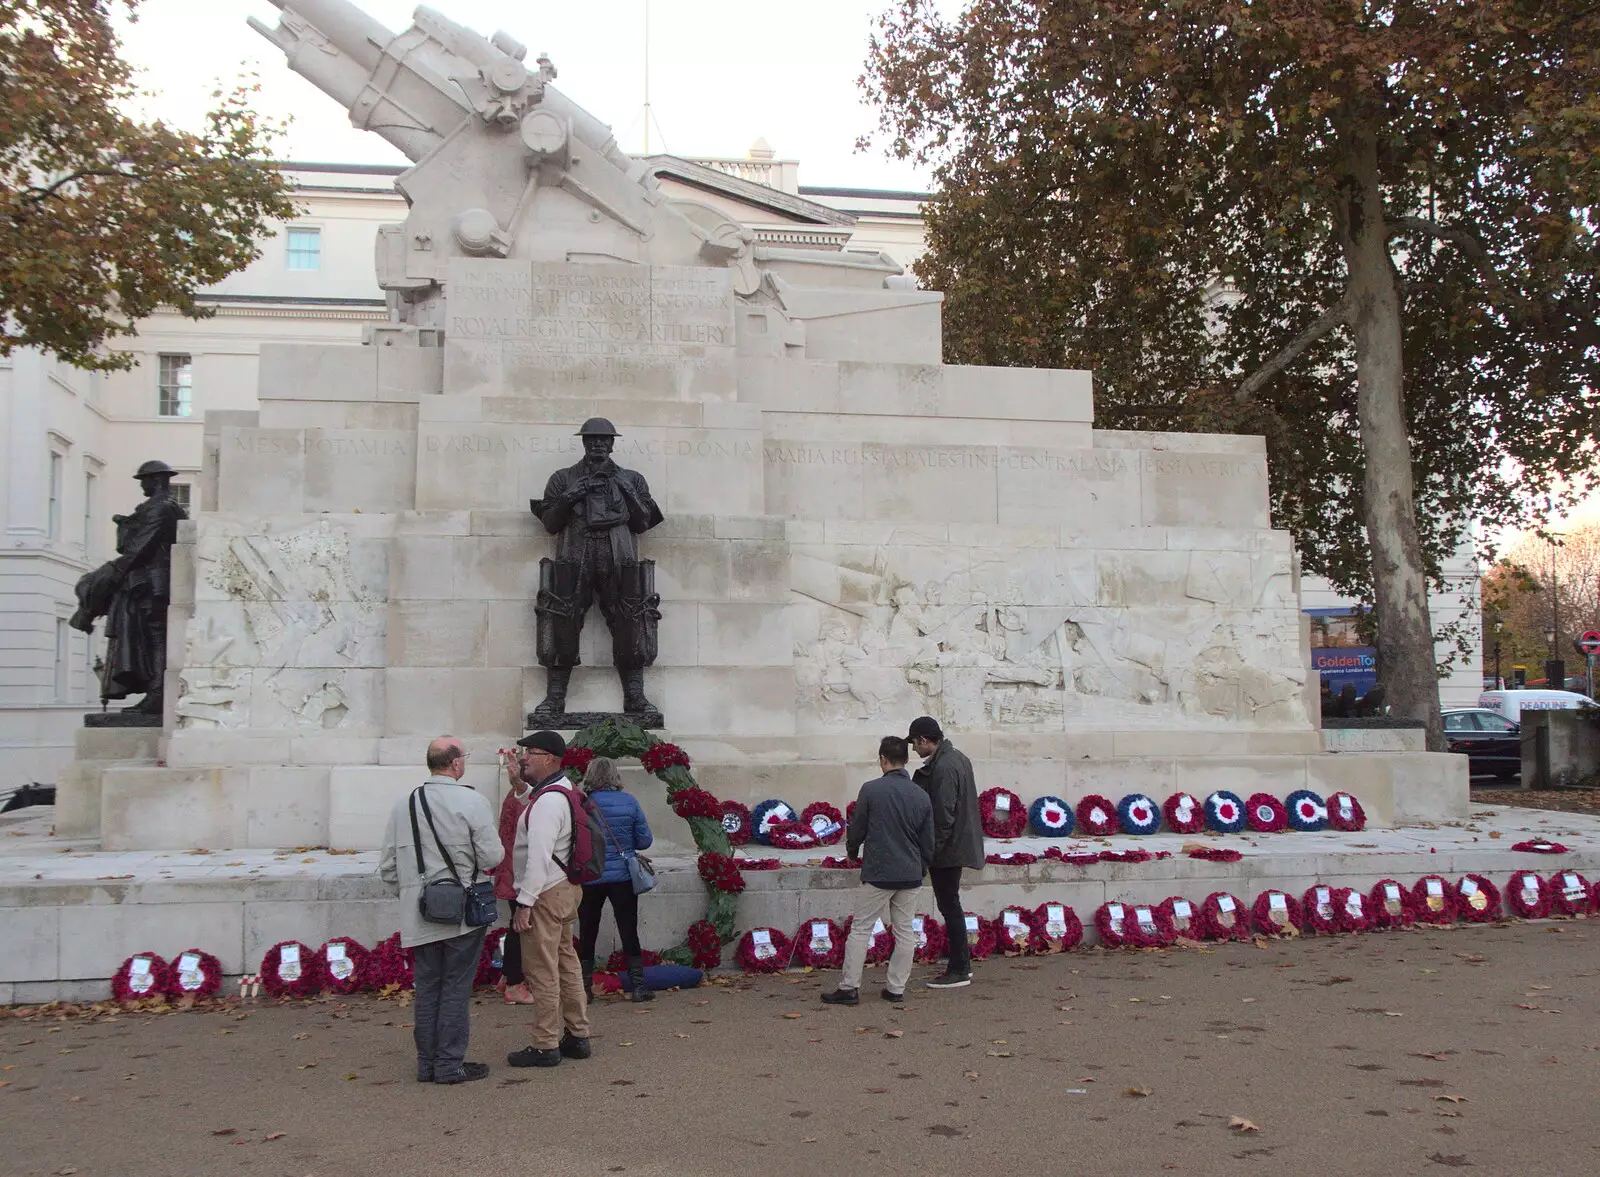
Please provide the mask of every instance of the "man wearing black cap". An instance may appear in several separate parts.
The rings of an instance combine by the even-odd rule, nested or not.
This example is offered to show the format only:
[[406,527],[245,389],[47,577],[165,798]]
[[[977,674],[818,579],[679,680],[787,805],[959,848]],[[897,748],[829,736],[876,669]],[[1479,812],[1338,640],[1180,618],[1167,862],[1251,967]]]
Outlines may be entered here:
[[907,740],[923,761],[912,778],[928,793],[933,809],[935,844],[929,875],[936,901],[948,934],[948,963],[945,973],[925,983],[932,988],[955,988],[971,984],[971,959],[960,889],[962,868],[982,870],[985,860],[980,810],[971,761],[946,739],[936,719],[923,715],[912,722]]
[[533,783],[534,797],[519,819],[513,851],[513,876],[517,890],[512,926],[518,935],[525,982],[534,999],[533,1045],[508,1055],[510,1065],[520,1067],[554,1067],[564,1058],[587,1059],[591,1054],[584,982],[571,932],[582,896],[582,887],[570,882],[559,861],[571,857],[574,838],[571,804],[558,786],[565,783],[561,764],[567,747],[562,737],[554,731],[537,731],[517,741],[528,752],[522,757],[521,777]]
[[657,711],[644,694],[643,672],[656,658],[659,596],[654,591],[654,562],[639,560],[635,537],[664,521],[642,474],[618,466],[611,457],[618,432],[609,420],[593,417],[579,429],[586,455],[579,463],[550,475],[543,499],[531,501],[530,508],[549,534],[558,536],[556,557],[541,561],[539,594],[536,601],[538,662],[547,668],[547,694],[534,713],[539,721],[557,724],[563,714],[571,671],[579,663],[579,639],[588,607],[597,600],[611,632],[614,662],[624,691],[623,711],[638,716]]

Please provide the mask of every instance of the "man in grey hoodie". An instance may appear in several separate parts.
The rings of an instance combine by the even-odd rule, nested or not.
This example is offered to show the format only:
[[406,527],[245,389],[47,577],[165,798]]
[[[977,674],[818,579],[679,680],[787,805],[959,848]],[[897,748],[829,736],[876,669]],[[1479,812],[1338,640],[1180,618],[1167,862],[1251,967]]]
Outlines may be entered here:
[[887,986],[880,995],[887,1001],[902,1002],[917,945],[913,925],[916,895],[934,851],[933,808],[926,793],[912,781],[906,769],[908,747],[906,739],[890,736],[880,741],[879,762],[882,777],[862,785],[849,825],[846,844],[849,857],[862,856],[861,880],[838,989],[821,997],[824,1004],[857,1005],[863,967],[875,927],[886,918],[896,940],[888,967]]

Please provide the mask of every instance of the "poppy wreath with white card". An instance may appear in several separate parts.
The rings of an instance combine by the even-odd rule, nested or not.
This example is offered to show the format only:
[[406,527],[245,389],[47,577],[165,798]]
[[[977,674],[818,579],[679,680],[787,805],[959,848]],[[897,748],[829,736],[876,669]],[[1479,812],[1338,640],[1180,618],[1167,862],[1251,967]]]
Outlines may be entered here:
[[121,1003],[163,998],[165,994],[162,983],[167,964],[158,954],[139,951],[125,959],[111,978],[111,993],[114,1000]]
[[1525,919],[1547,918],[1551,912],[1550,888],[1536,872],[1518,871],[1508,881],[1504,894],[1505,905],[1513,915]]
[[1174,832],[1184,834],[1198,833],[1205,828],[1205,815],[1202,803],[1192,795],[1186,792],[1178,792],[1169,797],[1163,804],[1163,817],[1168,828]]
[[985,860],[986,864],[1014,866],[1024,866],[1034,864],[1039,861],[1039,856],[1025,851],[1008,851],[987,854]]
[[260,969],[263,987],[268,994],[275,997],[306,997],[320,992],[323,987],[324,978],[320,968],[321,958],[300,941],[284,941],[270,947],[264,955]]
[[1457,913],[1461,920],[1476,923],[1488,923],[1501,919],[1503,914],[1500,891],[1491,880],[1481,874],[1465,874],[1456,883]]
[[1246,829],[1247,819],[1244,801],[1236,794],[1227,790],[1217,790],[1206,797],[1203,807],[1206,824],[1212,831],[1220,833],[1238,833]]
[[1439,926],[1453,924],[1457,917],[1457,902],[1454,890],[1446,880],[1439,876],[1430,874],[1419,879],[1411,888],[1412,906],[1417,922]]
[[[886,961],[892,953],[895,941],[892,931],[882,919],[875,920],[865,959],[867,964],[877,964]],[[854,916],[847,917],[843,927],[844,935],[848,937],[853,927]]]
[[1172,927],[1176,938],[1193,942],[1197,942],[1203,939],[1199,909],[1187,898],[1180,896],[1170,896],[1159,905],[1159,909]]
[[1042,942],[1040,954],[1066,952],[1078,947],[1082,940],[1083,930],[1081,922],[1071,907],[1063,903],[1046,902],[1034,910],[1031,921]]
[[1372,926],[1367,897],[1359,890],[1343,887],[1334,889],[1334,903],[1341,931],[1351,933],[1368,931]]
[[388,989],[408,990],[414,987],[412,950],[401,946],[400,933],[396,932],[370,950],[366,957],[361,971],[363,988],[381,991]]
[[846,830],[844,819],[838,808],[824,801],[816,801],[806,806],[801,815],[801,823],[809,827],[816,838],[819,845],[833,845],[843,840]]
[[1537,838],[1519,842],[1512,845],[1511,849],[1516,852],[1547,854],[1560,854],[1568,852],[1568,848],[1562,844],[1542,838]]
[[1367,819],[1361,803],[1350,792],[1334,792],[1327,800],[1328,818],[1328,826],[1335,830],[1345,832],[1359,832],[1365,829]]
[[1219,891],[1209,895],[1200,905],[1200,933],[1206,941],[1249,941],[1251,937],[1249,911],[1238,898],[1230,893]]
[[1249,829],[1257,833],[1274,833],[1281,832],[1288,827],[1288,812],[1283,803],[1271,795],[1264,793],[1256,793],[1251,795],[1246,804],[1246,815]]
[[998,838],[1015,838],[1025,831],[1028,820],[1028,811],[1017,794],[1005,788],[995,787],[984,791],[979,796],[981,823],[986,836]]
[[180,1000],[198,1000],[214,996],[221,989],[222,970],[218,957],[195,948],[191,948],[175,956],[168,964],[162,977],[162,987],[167,996]]
[[[360,988],[362,981],[362,966],[369,950],[350,937],[335,937],[330,939],[319,948],[317,954],[320,959],[324,989],[336,994],[349,994]],[[480,966],[483,958],[480,951]],[[497,929],[503,937],[503,930]]]
[[1044,948],[1042,936],[1038,936],[1033,925],[1031,909],[1018,906],[1007,906],[1001,910],[996,919],[997,950],[1001,956],[1033,955]]
[[1320,883],[1306,890],[1301,901],[1303,925],[1306,931],[1318,935],[1337,935],[1344,930],[1341,925],[1336,900],[1336,889]]
[[796,931],[793,942],[795,961],[801,965],[816,968],[838,968],[842,963],[847,936],[842,927],[833,920],[825,918],[812,918],[803,921]]
[[722,802],[720,820],[724,832],[733,846],[747,845],[752,839],[752,816],[748,807],[737,801],[729,800]]
[[1551,905],[1551,914],[1569,917],[1587,916],[1592,910],[1592,888],[1582,874],[1569,870],[1551,873],[1547,880],[1547,887],[1550,893]]
[[1123,943],[1126,947],[1142,949],[1168,947],[1176,941],[1176,934],[1170,922],[1164,916],[1159,905],[1141,904],[1129,904],[1123,930]]
[[1080,837],[1108,837],[1118,832],[1120,828],[1116,807],[1105,796],[1090,794],[1080,800],[1076,808],[1077,831]]
[[1142,836],[1157,833],[1161,827],[1161,810],[1152,799],[1143,794],[1135,793],[1124,796],[1117,806],[1118,819],[1123,832],[1130,835]]
[[1284,801],[1289,827],[1299,832],[1317,832],[1326,828],[1329,821],[1328,808],[1321,796],[1311,790],[1301,789],[1290,793]]
[[773,826],[780,823],[798,822],[798,815],[786,802],[772,798],[757,805],[751,815],[751,839],[765,845],[772,845],[770,835]]
[[995,953],[997,945],[997,933],[993,922],[970,912],[964,912],[963,916],[965,923],[970,955],[973,959],[986,959]]
[[745,932],[738,942],[735,955],[736,961],[744,971],[754,973],[776,973],[785,971],[789,965],[791,954],[791,942],[782,932],[774,928],[754,928]]
[[913,933],[916,943],[914,958],[917,963],[928,963],[938,960],[947,953],[948,941],[943,923],[935,916],[925,913],[917,913],[912,920]]
[[1252,924],[1257,933],[1274,937],[1294,937],[1299,935],[1305,925],[1302,907],[1293,896],[1273,888],[1258,895],[1252,906]]
[[811,827],[803,822],[797,821],[772,822],[767,826],[763,840],[775,849],[809,849],[819,845],[819,839]]
[[1367,912],[1371,927],[1375,929],[1409,927],[1416,922],[1416,913],[1409,889],[1397,880],[1386,878],[1374,885],[1367,897]]
[[[493,986],[503,975],[503,949],[507,928],[493,928],[486,934],[474,980],[474,987]],[[358,968],[358,975],[364,979],[368,971],[364,966],[363,960],[363,967]]]
[[1066,837],[1072,835],[1076,822],[1072,808],[1062,799],[1052,796],[1045,796],[1037,799],[1028,807],[1028,823],[1037,835],[1051,838]]

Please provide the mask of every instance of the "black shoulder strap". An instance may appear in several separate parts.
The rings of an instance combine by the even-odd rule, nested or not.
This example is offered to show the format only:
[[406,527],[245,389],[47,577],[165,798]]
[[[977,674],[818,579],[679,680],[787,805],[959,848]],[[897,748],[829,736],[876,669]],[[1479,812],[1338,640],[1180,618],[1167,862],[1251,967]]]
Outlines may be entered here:
[[[419,786],[413,793],[412,823],[417,846],[418,868],[419,877],[423,874],[422,859],[420,848],[420,834],[416,822],[414,803],[419,796],[424,816],[451,877],[458,885],[462,885],[451,855],[444,845],[437,831],[424,788]],[[474,843],[473,848],[473,879],[478,873],[478,860]]]

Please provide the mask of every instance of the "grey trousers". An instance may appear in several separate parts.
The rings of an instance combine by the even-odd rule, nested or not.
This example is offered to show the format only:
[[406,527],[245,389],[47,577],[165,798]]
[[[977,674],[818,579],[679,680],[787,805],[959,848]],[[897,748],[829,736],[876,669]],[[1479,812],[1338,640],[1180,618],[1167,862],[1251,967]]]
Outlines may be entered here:
[[444,1081],[460,1076],[469,1041],[469,1000],[487,928],[477,928],[466,934],[418,946],[413,951],[414,1003],[414,1037],[417,1053],[417,1076],[420,1081]]

